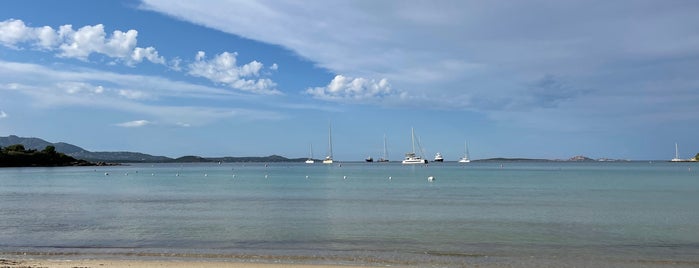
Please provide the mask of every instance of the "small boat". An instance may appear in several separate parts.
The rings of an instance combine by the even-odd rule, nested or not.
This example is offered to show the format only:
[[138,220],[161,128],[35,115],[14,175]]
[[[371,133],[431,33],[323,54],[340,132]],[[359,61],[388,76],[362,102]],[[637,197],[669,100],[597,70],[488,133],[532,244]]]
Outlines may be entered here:
[[441,154],[442,153],[437,152],[439,153],[436,153],[434,160],[434,162],[443,162],[444,160]]
[[315,162],[313,158],[313,153],[312,144],[310,144],[309,158],[304,162],[307,164],[311,164],[315,163]]
[[384,144],[383,153],[383,157],[382,157],[376,161],[378,162],[389,162],[388,158],[386,142],[386,137],[384,134]]
[[415,151],[415,139],[414,130],[412,127],[411,130],[412,150],[412,151],[405,154],[405,157],[401,164],[427,164],[428,162],[427,160],[422,158],[422,157],[417,155]]
[[372,157],[370,156],[364,159],[366,160],[364,161],[369,162],[373,162],[374,161]]
[[323,164],[332,164],[333,162],[333,157],[332,144],[331,125],[329,125],[329,136],[328,141],[329,139],[328,149],[329,153],[323,161]]
[[466,141],[465,144],[465,155],[457,162],[462,163],[470,163],[468,147]]

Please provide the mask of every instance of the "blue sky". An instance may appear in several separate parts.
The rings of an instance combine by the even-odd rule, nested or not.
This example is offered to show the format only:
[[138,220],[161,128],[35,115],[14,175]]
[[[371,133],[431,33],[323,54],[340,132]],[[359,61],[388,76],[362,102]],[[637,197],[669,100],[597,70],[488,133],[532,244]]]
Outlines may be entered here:
[[0,135],[30,136],[75,144],[92,151],[133,151],[176,157],[187,155],[216,156],[261,156],[277,154],[289,157],[307,157],[310,143],[318,159],[326,154],[328,125],[332,123],[335,158],[343,161],[360,160],[367,156],[380,157],[385,133],[391,160],[399,160],[410,148],[410,130],[413,126],[429,159],[439,151],[450,161],[462,156],[464,141],[468,141],[472,158],[508,157],[567,158],[576,155],[630,159],[669,159],[674,157],[674,142],[679,143],[681,158],[688,158],[699,152],[699,108],[699,2],[693,1],[288,1],[196,1],[146,0],[142,1],[4,1],[0,14]]

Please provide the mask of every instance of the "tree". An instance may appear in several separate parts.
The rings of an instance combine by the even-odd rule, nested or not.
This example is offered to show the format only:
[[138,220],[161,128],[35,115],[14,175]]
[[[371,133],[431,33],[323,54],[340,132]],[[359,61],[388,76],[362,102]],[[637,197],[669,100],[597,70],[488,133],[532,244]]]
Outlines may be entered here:
[[55,155],[56,153],[56,151],[55,146],[51,145],[47,145],[49,146],[46,146],[44,150],[41,152],[51,155]]
[[694,159],[696,160],[694,161],[699,161],[699,153],[696,154]]
[[6,151],[9,152],[25,152],[25,147],[21,144],[14,144],[16,145],[11,145],[5,148]]

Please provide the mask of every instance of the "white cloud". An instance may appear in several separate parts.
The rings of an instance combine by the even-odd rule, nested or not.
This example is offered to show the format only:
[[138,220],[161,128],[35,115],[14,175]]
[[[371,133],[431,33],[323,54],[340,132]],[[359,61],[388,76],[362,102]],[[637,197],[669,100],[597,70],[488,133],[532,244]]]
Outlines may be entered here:
[[[159,125],[190,126],[199,126],[222,120],[234,119],[241,120],[276,120],[285,116],[281,113],[272,110],[243,108],[247,106],[259,106],[259,96],[247,94],[240,94],[216,87],[209,87],[152,76],[134,75],[126,75],[88,69],[54,68],[33,64],[0,61],[0,96],[7,97],[4,91],[25,95],[30,98],[28,105],[36,109],[49,109],[57,107],[77,107],[114,110],[154,119]],[[206,103],[206,106],[178,105],[171,103],[195,102]]]
[[[147,59],[151,62],[159,64],[165,64],[165,57],[159,56],[157,51],[153,47],[143,48],[138,47],[133,50],[130,63],[139,63],[143,61],[143,59]],[[179,63],[176,59],[173,63],[173,69],[179,68]]]
[[304,93],[309,94],[315,98],[325,100],[345,102],[371,102],[379,100],[388,96],[398,96],[401,94],[391,89],[390,85],[386,79],[382,79],[378,81],[372,79],[347,77],[342,75],[338,75],[325,87],[308,88]]
[[141,127],[152,124],[150,121],[144,120],[134,120],[136,121],[122,122],[124,123],[115,124],[116,126],[123,127],[132,128],[137,127]]
[[278,64],[276,63],[274,63],[270,66],[270,70],[276,70],[274,71],[278,70]]
[[75,82],[71,81],[69,82],[59,82],[55,84],[56,87],[62,89],[69,94],[81,94],[85,93],[90,94],[101,94],[104,92],[104,88],[101,86],[95,86],[91,84],[83,82]]
[[32,34],[29,28],[20,20],[11,19],[0,22],[0,42],[4,45],[9,47],[16,48],[16,44],[27,40],[32,38]]
[[[483,112],[509,109],[513,98],[532,99],[542,98],[540,92],[530,90],[530,85],[548,75],[561,78],[571,91],[569,101],[580,99],[592,88],[603,88],[605,94],[635,97],[638,93],[630,90],[632,81],[661,81],[665,83],[677,81],[679,72],[685,88],[691,86],[695,75],[681,70],[697,69],[699,49],[699,29],[696,25],[699,6],[693,3],[683,2],[670,5],[656,1],[642,1],[631,7],[624,1],[597,1],[593,4],[580,0],[551,2],[449,1],[369,1],[355,0],[321,1],[265,0],[194,1],[144,0],[142,8],[167,14],[173,17],[254,40],[282,46],[335,74],[372,79],[388,78],[393,88],[402,90],[407,97],[404,105],[414,105],[410,100],[424,96],[436,107],[447,109],[468,109]],[[338,99],[340,95],[316,88],[317,96],[327,99]],[[530,101],[531,109],[541,104],[551,107],[551,103]],[[682,89],[677,87],[666,89],[671,93]]]
[[259,78],[263,64],[257,61],[250,62],[241,66],[237,65],[237,53],[224,52],[215,56],[213,59],[207,61],[205,52],[199,51],[195,57],[195,61],[188,66],[190,75],[205,78],[217,83],[223,84],[235,89],[261,94],[267,94],[272,95],[281,94],[281,92],[275,89],[276,85],[273,81],[267,78]]
[[119,95],[129,99],[145,99],[149,97],[150,96],[146,93],[142,91],[134,90],[122,89],[118,91],[118,93]]
[[166,64],[165,58],[158,55],[157,50],[153,47],[142,48],[137,46],[138,31],[132,29],[125,32],[116,29],[108,38],[102,24],[83,26],[76,31],[70,24],[59,26],[58,32],[49,26],[37,27],[27,27],[22,20],[11,19],[0,22],[0,44],[11,48],[18,49],[25,43],[35,49],[56,51],[56,57],[73,58],[87,61],[92,54],[99,54],[116,59],[128,65],[132,65],[142,62],[144,59],[156,64]]
[[8,114],[4,111],[0,110],[0,119],[5,118],[9,117],[8,116]]

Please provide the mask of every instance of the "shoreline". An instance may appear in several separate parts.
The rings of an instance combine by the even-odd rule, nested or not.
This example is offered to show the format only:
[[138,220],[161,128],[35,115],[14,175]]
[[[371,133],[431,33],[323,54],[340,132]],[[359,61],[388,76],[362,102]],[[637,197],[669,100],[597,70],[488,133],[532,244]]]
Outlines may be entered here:
[[538,256],[476,256],[470,261],[425,263],[399,262],[375,263],[362,261],[351,258],[324,258],[316,256],[274,256],[252,255],[227,256],[212,254],[158,254],[148,253],[118,254],[93,254],[42,252],[0,252],[0,268],[115,268],[119,267],[148,268],[172,267],[177,268],[212,268],[216,267],[231,268],[249,267],[254,268],[361,268],[384,267],[400,268],[423,267],[455,267],[508,268],[561,267],[613,267],[626,268],[645,267],[674,268],[695,267],[699,266],[699,260],[663,258],[605,258],[599,259],[592,256],[560,255]]

